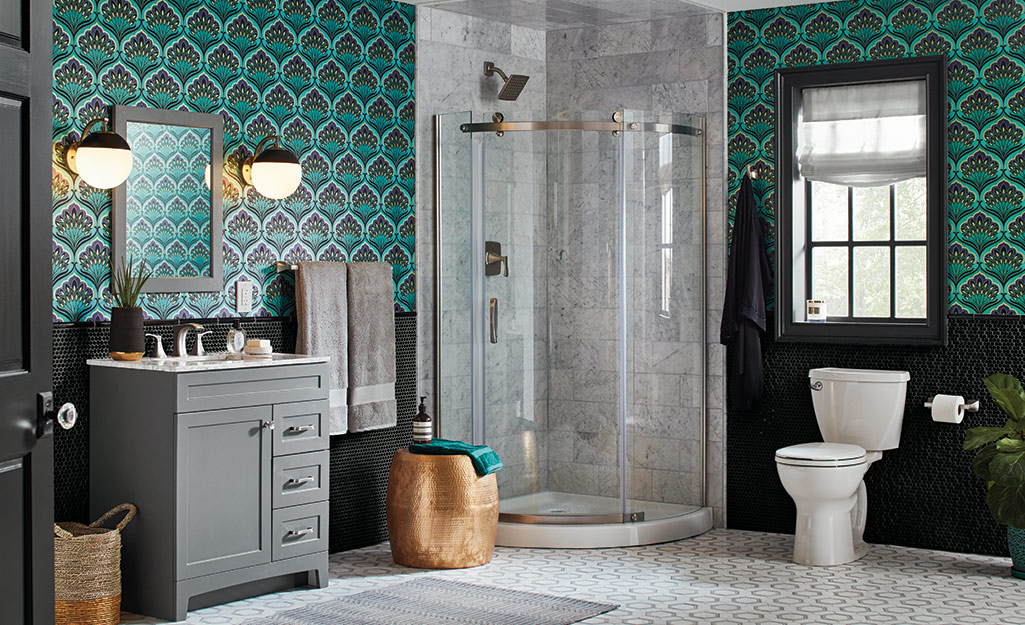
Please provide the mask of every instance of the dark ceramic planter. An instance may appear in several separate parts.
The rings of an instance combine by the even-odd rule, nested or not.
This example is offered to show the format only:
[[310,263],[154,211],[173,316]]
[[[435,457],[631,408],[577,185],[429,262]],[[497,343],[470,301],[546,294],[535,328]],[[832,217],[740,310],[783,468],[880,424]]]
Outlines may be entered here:
[[111,309],[111,331],[109,345],[110,356],[116,360],[139,360],[145,352],[145,335],[143,323],[143,308],[120,308],[116,307]]
[[1025,579],[1025,529],[1021,529],[1008,526],[1008,545],[1012,561],[1012,575],[1021,579]]

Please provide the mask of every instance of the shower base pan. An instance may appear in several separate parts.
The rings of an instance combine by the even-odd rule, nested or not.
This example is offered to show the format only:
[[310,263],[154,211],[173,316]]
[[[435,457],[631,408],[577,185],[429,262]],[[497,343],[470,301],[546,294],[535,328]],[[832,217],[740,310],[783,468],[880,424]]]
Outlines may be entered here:
[[712,508],[628,499],[626,518],[624,523],[620,499],[549,491],[544,492],[505,499],[500,502],[500,519],[496,541],[499,546],[538,548],[605,548],[643,545],[674,541],[698,535],[712,529]]

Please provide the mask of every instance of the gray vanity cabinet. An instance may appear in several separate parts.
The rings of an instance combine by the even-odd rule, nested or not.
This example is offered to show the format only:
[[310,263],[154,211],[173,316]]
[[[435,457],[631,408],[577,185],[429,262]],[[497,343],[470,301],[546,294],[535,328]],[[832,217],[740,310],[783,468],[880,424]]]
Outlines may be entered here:
[[301,585],[327,586],[328,506],[328,371],[325,362],[185,371],[161,369],[156,361],[133,368],[91,361],[90,442],[90,505],[93,518],[121,501],[136,503],[140,513],[123,534],[123,605],[126,610],[173,621],[183,620],[188,610]]

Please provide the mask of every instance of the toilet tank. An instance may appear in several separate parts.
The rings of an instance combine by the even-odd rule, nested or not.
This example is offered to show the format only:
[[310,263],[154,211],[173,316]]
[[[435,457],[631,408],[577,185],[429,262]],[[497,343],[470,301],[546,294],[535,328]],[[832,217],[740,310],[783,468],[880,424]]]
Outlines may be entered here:
[[905,404],[906,386],[911,375],[905,371],[821,368],[809,370],[812,400],[819,428],[825,442],[856,444],[868,451],[879,451],[898,448]]

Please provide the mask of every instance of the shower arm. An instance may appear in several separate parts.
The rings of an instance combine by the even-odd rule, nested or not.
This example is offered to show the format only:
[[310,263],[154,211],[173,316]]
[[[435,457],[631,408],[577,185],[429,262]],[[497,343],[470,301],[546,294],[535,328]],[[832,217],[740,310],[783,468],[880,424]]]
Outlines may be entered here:
[[501,69],[495,66],[494,62],[486,61],[484,67],[484,73],[486,77],[490,77],[497,73],[502,79],[504,81],[508,82],[509,78]]

